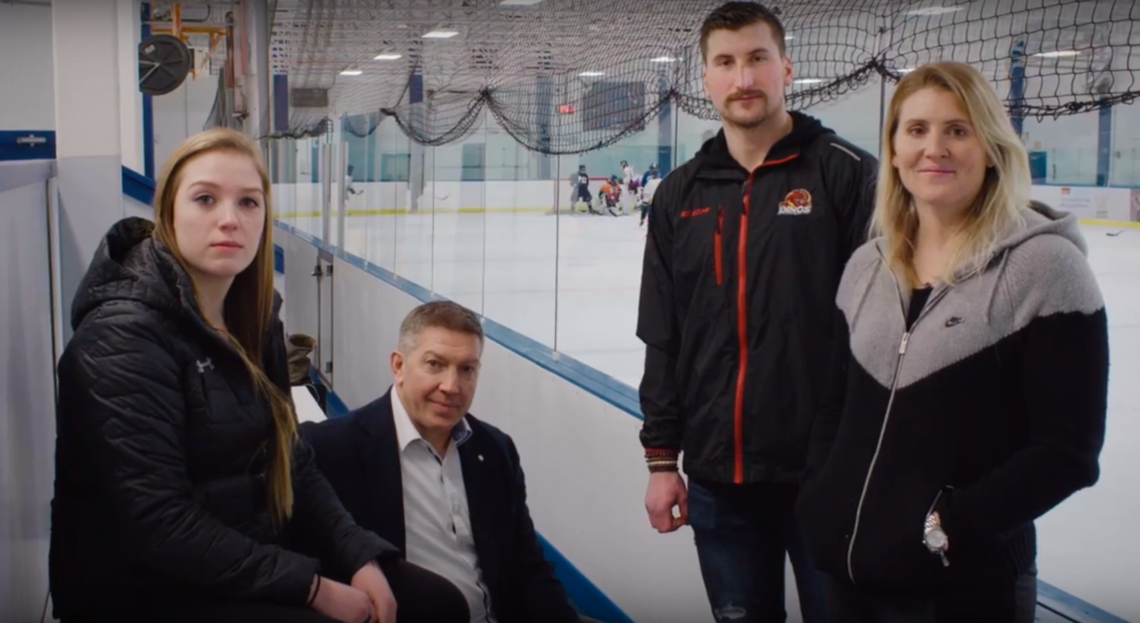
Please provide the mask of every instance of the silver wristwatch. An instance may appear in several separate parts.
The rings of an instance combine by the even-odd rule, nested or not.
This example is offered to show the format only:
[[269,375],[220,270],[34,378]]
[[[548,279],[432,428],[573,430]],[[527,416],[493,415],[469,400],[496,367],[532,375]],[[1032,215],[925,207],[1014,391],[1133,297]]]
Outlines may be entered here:
[[930,513],[926,519],[924,533],[924,543],[931,552],[939,555],[945,567],[950,565],[946,555],[948,548],[948,537],[941,527],[937,513]]

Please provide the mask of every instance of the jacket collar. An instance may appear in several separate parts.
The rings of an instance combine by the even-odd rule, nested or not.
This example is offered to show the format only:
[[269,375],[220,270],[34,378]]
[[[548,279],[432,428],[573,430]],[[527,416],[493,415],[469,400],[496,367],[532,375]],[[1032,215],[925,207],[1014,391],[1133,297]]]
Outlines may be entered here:
[[[819,136],[834,132],[821,124],[818,119],[796,111],[789,111],[793,124],[792,131],[772,145],[762,166],[770,166],[794,160],[809,145]],[[723,179],[742,180],[747,178],[750,172],[734,159],[729,151],[723,126],[715,136],[706,141],[695,157],[698,167],[698,176],[709,179]]]

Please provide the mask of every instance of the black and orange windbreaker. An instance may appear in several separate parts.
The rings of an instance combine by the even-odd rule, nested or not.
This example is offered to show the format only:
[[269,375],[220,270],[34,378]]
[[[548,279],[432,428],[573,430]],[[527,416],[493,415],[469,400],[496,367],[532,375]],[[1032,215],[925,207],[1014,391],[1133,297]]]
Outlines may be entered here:
[[809,436],[817,400],[822,390],[832,346],[834,298],[847,258],[866,239],[868,222],[873,207],[877,160],[807,115],[793,112],[794,130],[772,147],[763,165],[750,173],[730,156],[723,131],[705,143],[695,158],[668,174],[657,191],[645,252],[637,332],[647,349],[640,399],[645,421],[639,438],[647,450],[681,452],[685,473],[708,483],[797,482],[805,465]]

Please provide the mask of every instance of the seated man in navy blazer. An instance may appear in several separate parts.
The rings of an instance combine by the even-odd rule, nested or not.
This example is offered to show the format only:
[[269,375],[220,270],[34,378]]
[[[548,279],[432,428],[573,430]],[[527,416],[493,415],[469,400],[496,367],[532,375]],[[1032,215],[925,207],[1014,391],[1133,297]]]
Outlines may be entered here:
[[465,595],[472,623],[578,623],[580,619],[540,548],[527,505],[524,478],[517,451],[510,436],[466,413],[476,393],[484,336],[478,316],[453,302],[426,303],[413,310],[401,324],[398,349],[390,356],[395,385],[383,397],[342,417],[302,425],[300,432],[314,449],[318,465],[356,522],[402,549],[407,560],[448,578]]

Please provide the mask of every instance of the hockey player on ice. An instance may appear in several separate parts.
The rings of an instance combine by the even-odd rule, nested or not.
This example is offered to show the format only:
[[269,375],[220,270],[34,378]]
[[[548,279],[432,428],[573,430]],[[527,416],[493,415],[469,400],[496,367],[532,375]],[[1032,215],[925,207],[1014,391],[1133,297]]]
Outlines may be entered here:
[[579,165],[579,171],[572,175],[570,182],[573,189],[571,203],[574,207],[574,211],[581,212],[583,204],[589,213],[600,213],[595,210],[592,203],[593,198],[589,188],[590,179],[585,165]]
[[645,175],[646,182],[642,186],[640,194],[640,198],[641,218],[639,223],[639,227],[644,225],[650,215],[654,195],[661,181],[657,167],[652,164],[650,169]]
[[621,204],[622,190],[618,176],[614,175],[601,187],[600,194],[604,199],[605,206],[608,212],[615,217],[625,212]]
[[622,182],[626,192],[622,194],[622,213],[632,213],[641,183],[633,167],[627,161],[621,160],[622,178]]

